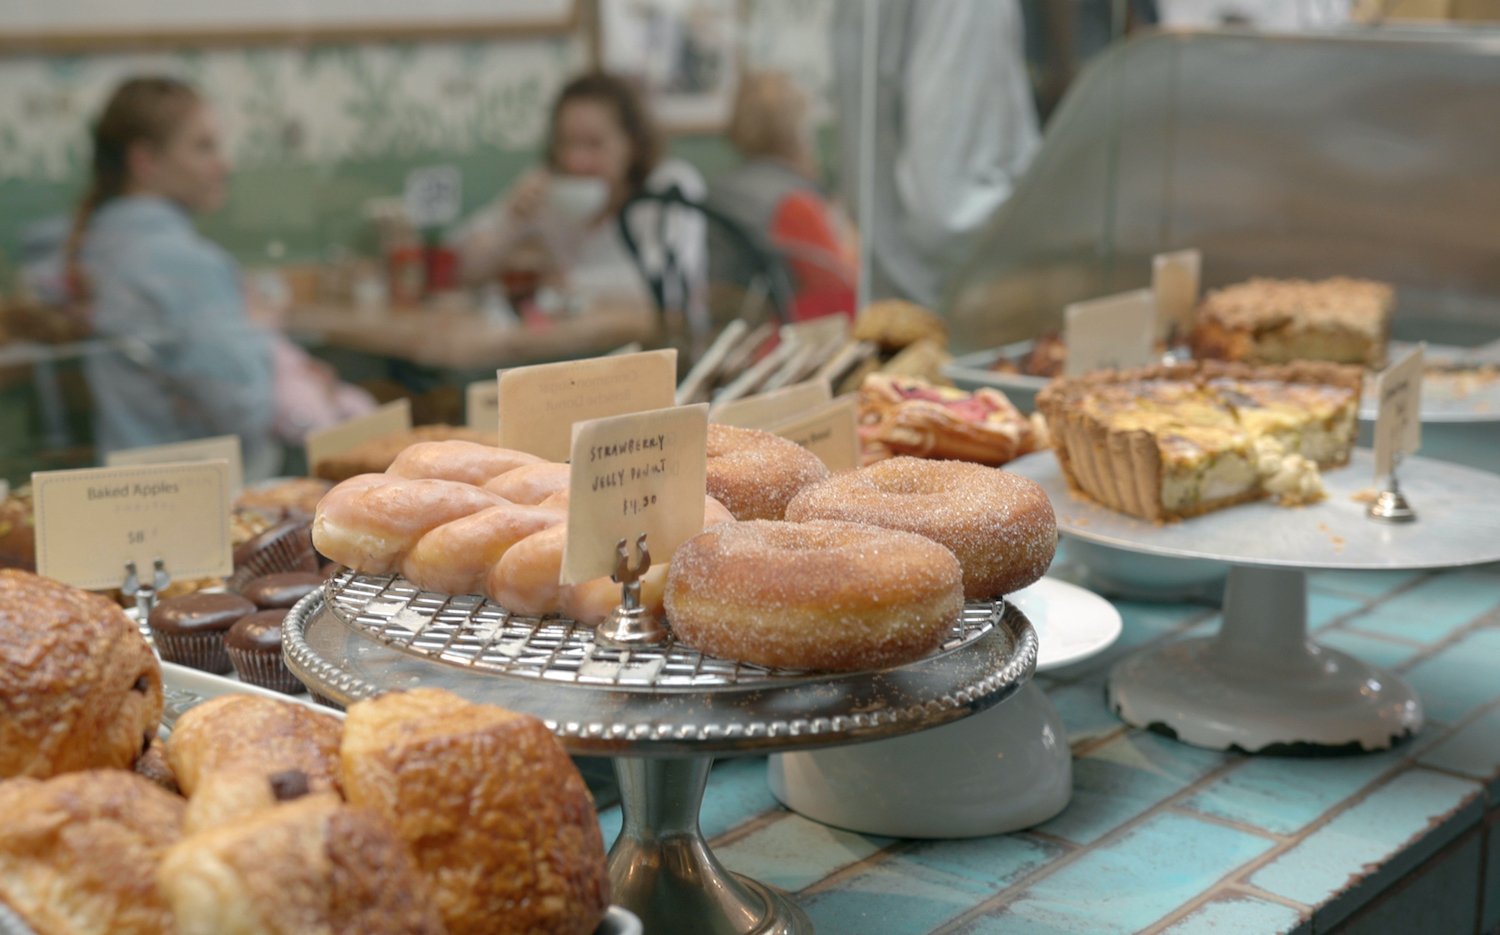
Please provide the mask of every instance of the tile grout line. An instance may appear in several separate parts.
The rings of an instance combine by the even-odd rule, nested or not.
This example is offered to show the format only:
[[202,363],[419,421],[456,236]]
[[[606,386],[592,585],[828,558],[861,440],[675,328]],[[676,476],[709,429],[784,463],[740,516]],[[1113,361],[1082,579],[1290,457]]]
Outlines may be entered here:
[[1173,804],[1166,807],[1165,810],[1188,817],[1267,839],[1278,843],[1296,840],[1294,836],[1279,833],[1245,823],[1199,811],[1185,804]]
[[[1199,612],[1185,617],[1165,632],[1131,649],[1132,653],[1180,636],[1184,632],[1203,623],[1221,612],[1221,608],[1196,606]],[[1100,671],[1090,667],[1070,677],[1060,677],[1051,672],[1043,675],[1059,687],[1087,684],[1097,678],[1101,680],[1107,676],[1107,670]],[[1086,660],[1078,665],[1091,666],[1093,660]],[[1151,603],[1136,601],[1123,601],[1127,603]],[[1114,605],[1114,601],[1104,598]]]

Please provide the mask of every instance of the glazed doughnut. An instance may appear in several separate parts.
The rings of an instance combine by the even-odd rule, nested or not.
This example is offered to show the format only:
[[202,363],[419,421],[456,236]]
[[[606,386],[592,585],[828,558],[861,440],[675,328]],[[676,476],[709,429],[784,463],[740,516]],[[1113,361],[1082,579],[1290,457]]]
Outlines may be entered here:
[[828,477],[828,470],[814,454],[794,442],[764,431],[710,423],[707,434],[707,493],[722,503],[737,520],[782,519],[788,502],[803,487]]
[[[370,574],[385,574],[397,571],[403,556],[427,533],[439,525],[506,502],[500,497],[468,484],[434,479],[406,480],[388,477],[385,483],[369,481],[346,492],[340,483],[320,502],[311,531],[316,549],[333,560]],[[363,481],[369,475],[361,475],[344,484]]]
[[545,463],[541,458],[524,452],[485,445],[469,441],[450,440],[422,442],[409,446],[400,453],[385,473],[393,476],[411,479],[442,479],[480,486],[490,479],[525,465]]
[[974,463],[899,457],[836,475],[799,493],[786,510],[791,521],[838,520],[867,523],[919,534],[950,548],[963,568],[965,596],[970,599],[989,599],[1019,590],[1041,578],[1053,559],[1057,538],[1055,515],[1046,494],[1034,481]]
[[426,589],[451,594],[482,593],[491,569],[507,550],[527,536],[566,522],[566,510],[504,504],[494,506],[438,526],[424,535],[401,562],[401,574]]
[[[541,461],[527,454],[454,441],[420,444],[398,455],[389,473],[358,475],[335,486],[319,503],[313,526],[313,542],[326,558],[366,574],[400,573],[421,589],[451,594],[482,593],[515,614],[539,616],[559,611],[588,624],[602,619],[620,603],[620,585],[605,577],[570,587],[558,583],[567,531],[569,466]],[[661,561],[642,578],[642,597],[647,606],[659,612],[668,568]],[[734,520],[725,506],[709,496],[704,499],[703,526]]]
[[536,505],[559,493],[567,493],[570,483],[570,467],[566,464],[543,462],[536,464],[521,466],[500,475],[483,484],[484,489],[514,503],[530,505]]
[[803,523],[752,521],[722,524],[699,534],[679,548],[670,564],[665,596],[667,617],[677,638],[701,651],[722,658],[779,668],[850,671],[899,665],[933,651],[963,609],[963,585],[961,567],[949,550],[920,535],[863,524],[827,521]]

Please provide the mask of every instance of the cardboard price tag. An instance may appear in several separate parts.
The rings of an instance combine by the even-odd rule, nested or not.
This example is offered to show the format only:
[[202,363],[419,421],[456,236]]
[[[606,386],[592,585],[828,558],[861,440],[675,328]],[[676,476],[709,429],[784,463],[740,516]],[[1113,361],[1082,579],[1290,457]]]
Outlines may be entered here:
[[1155,356],[1155,302],[1151,290],[1136,290],[1092,300],[1070,304],[1065,309],[1063,338],[1067,353],[1064,375],[1073,376],[1097,370],[1130,368],[1147,365]]
[[319,463],[331,457],[341,454],[369,440],[410,430],[412,425],[409,399],[399,399],[382,406],[372,413],[308,435],[306,442],[307,461],[310,469],[315,469]]
[[1185,337],[1192,327],[1201,289],[1201,252],[1195,248],[1154,255],[1152,289],[1155,298],[1157,314],[1157,338]]
[[1421,343],[1378,375],[1376,386],[1378,412],[1374,435],[1377,481],[1389,477],[1400,458],[1413,454],[1419,449],[1421,438],[1420,402],[1422,378],[1424,371],[1425,343]]
[[572,443],[572,426],[578,422],[624,414],[672,407],[675,403],[676,349],[655,351],[509,369],[499,373],[499,446],[524,451],[552,461],[568,459]]
[[569,509],[561,583],[574,584],[613,574],[618,540],[632,542],[644,532],[654,565],[666,562],[679,545],[702,530],[706,484],[706,448],[707,404],[696,404],[580,422],[573,427]]
[[459,167],[451,165],[436,165],[413,169],[406,175],[403,200],[406,213],[412,224],[418,228],[439,227],[457,221],[462,209],[462,176]]
[[857,427],[857,399],[851,394],[839,398],[814,412],[783,423],[772,429],[777,435],[793,441],[812,452],[834,473],[855,468],[861,463]]
[[715,407],[710,412],[709,421],[719,424],[745,428],[768,429],[780,423],[805,415],[810,411],[827,405],[832,399],[831,385],[826,378],[816,378],[779,389],[726,402]]
[[243,463],[240,438],[236,435],[225,435],[184,442],[110,452],[105,457],[105,466],[124,466],[183,462],[223,460],[227,462],[229,473],[229,486],[231,497],[237,496],[243,486]]
[[123,583],[126,562],[134,561],[139,569],[149,569],[159,557],[173,579],[226,576],[231,573],[229,469],[225,461],[213,461],[44,472],[32,474],[38,573],[81,588],[113,588]]
[[465,422],[468,427],[487,432],[497,432],[499,419],[498,392],[498,379],[477,381],[467,385],[465,396]]

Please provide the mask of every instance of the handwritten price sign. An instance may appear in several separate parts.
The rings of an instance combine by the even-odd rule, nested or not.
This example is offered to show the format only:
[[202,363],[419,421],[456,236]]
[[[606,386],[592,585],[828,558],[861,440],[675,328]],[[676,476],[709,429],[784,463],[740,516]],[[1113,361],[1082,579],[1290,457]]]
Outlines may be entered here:
[[1097,370],[1130,368],[1147,365],[1155,356],[1156,312],[1154,294],[1149,290],[1137,290],[1092,300],[1070,304],[1065,309],[1063,340],[1067,351],[1065,375],[1073,376]]
[[697,404],[577,422],[573,427],[568,524],[561,578],[562,583],[575,584],[612,574],[618,540],[633,541],[644,532],[654,563],[666,562],[680,544],[702,530],[706,475],[707,404]]

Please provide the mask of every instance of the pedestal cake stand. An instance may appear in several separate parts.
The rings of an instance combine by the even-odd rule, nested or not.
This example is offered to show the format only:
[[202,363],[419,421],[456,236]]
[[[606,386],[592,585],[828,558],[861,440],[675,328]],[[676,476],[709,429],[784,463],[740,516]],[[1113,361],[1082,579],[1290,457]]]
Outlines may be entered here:
[[472,699],[539,716],[572,753],[614,756],[621,793],[623,828],[609,855],[612,901],[640,915],[647,932],[691,932],[714,935],[812,932],[807,916],[782,895],[755,881],[730,873],[714,858],[699,830],[699,810],[713,756],[814,748],[893,736],[952,722],[1005,700],[1032,676],[1037,655],[1036,635],[1022,613],[1003,603],[971,602],[937,653],[894,669],[848,674],[812,674],[769,670],[707,657],[680,645],[618,650],[595,644],[592,629],[563,619],[518,617],[473,595],[456,597],[420,591],[403,579],[341,573],[292,609],[283,626],[284,653],[290,669],[318,695],[344,705],[394,689],[422,686],[446,688]]
[[1221,561],[1231,564],[1219,634],[1212,637],[1182,640],[1140,651],[1115,664],[1107,684],[1109,703],[1124,721],[1203,747],[1265,753],[1350,753],[1388,748],[1422,726],[1422,705],[1413,690],[1395,675],[1308,640],[1305,571],[1448,568],[1500,560],[1500,476],[1425,458],[1404,459],[1400,469],[1402,489],[1419,515],[1416,523],[1384,524],[1366,517],[1367,494],[1373,491],[1373,455],[1358,449],[1347,467],[1325,473],[1326,501],[1303,508],[1284,508],[1260,501],[1180,522],[1157,525],[1115,512],[1073,495],[1050,452],[1030,456],[1008,467],[1040,483],[1053,501],[1060,531],[1082,540],[1144,555]]

